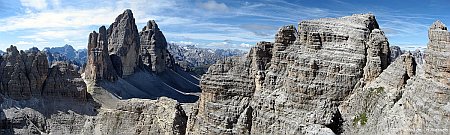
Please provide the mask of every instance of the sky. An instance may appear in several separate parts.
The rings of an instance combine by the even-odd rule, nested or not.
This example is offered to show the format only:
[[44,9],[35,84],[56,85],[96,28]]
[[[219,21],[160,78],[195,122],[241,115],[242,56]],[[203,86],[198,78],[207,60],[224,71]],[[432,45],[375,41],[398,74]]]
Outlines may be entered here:
[[288,25],[297,26],[300,21],[327,17],[339,17],[363,13],[373,13],[382,29],[386,34],[391,45],[397,45],[406,49],[414,47],[425,47],[428,41],[427,30],[434,21],[439,20],[450,25],[450,0],[444,0],[98,0],[94,2],[90,0],[0,0],[0,50],[4,50],[11,45],[16,45],[20,49],[51,47],[62,46],[66,44],[72,45],[77,49],[87,48],[88,34],[103,25],[108,27],[116,17],[126,9],[132,9],[139,30],[151,19],[156,21],[168,41],[183,44],[194,44],[200,47],[217,48],[248,49],[260,41],[273,41],[275,33],[281,26]]

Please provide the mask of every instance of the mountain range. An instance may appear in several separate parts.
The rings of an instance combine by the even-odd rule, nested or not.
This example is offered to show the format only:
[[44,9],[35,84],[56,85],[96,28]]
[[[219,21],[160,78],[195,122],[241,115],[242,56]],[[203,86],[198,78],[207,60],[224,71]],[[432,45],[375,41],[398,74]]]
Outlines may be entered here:
[[[48,59],[48,55],[53,55],[52,48],[41,50],[35,48],[25,51],[20,51],[14,46],[10,46],[0,60],[0,104],[0,134],[191,134],[304,134],[309,135],[358,134],[448,134],[450,124],[450,35],[444,23],[436,21],[428,28],[429,40],[426,52],[407,52],[398,47],[391,46],[375,16],[371,14],[357,14],[336,18],[326,18],[301,21],[297,26],[289,25],[280,27],[276,33],[272,42],[260,41],[246,53],[236,50],[226,50],[200,49],[193,46],[181,46],[168,43],[162,31],[154,20],[150,20],[142,29],[138,30],[132,10],[125,10],[122,14],[118,15],[109,27],[101,26],[98,30],[90,33],[87,48],[87,61],[81,73],[71,62]],[[56,49],[63,57],[72,56],[80,58],[69,46]]]

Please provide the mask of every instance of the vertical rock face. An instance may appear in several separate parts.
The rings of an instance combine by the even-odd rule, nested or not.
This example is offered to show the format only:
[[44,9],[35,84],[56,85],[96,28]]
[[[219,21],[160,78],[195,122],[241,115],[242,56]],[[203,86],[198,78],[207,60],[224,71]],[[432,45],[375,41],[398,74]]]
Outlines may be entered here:
[[139,53],[140,46],[139,45],[140,41],[138,31],[133,14],[130,9],[125,11],[125,12],[117,17],[114,23],[111,24],[107,31],[108,35],[108,48],[110,55],[116,56],[121,59],[112,58],[116,71],[123,71],[118,73],[119,76],[127,76],[133,74],[136,68],[138,67]]
[[149,68],[152,71],[159,73],[165,70],[167,66],[170,66],[172,62],[171,59],[170,55],[167,49],[167,44],[166,40],[164,36],[158,27],[154,20],[150,20],[147,24],[142,30],[139,34],[140,36],[140,43],[141,47],[140,50],[140,54],[142,58],[143,64]]
[[379,28],[374,16],[370,14],[363,14],[339,18],[334,18],[304,21],[300,23],[298,32],[293,26],[286,26],[281,28],[275,38],[275,43],[259,43],[250,53],[246,60],[224,62],[212,65],[207,74],[203,76],[201,86],[203,91],[196,116],[191,129],[193,134],[205,133],[218,134],[248,133],[255,134],[304,134],[318,132],[325,134],[342,133],[339,128],[343,121],[337,107],[359,82],[359,79],[377,77],[389,64],[389,45],[383,33]]
[[67,63],[61,62],[56,62],[51,66],[50,71],[50,72],[44,86],[42,94],[47,97],[52,98],[68,97],[70,98],[82,100],[86,100],[87,98],[86,85],[78,72],[74,67],[74,66]]
[[450,34],[447,30],[447,28],[442,22],[438,21],[437,21],[432,24],[432,25],[429,30],[429,41],[427,49],[427,55],[425,59],[426,62],[425,67],[425,71],[430,77],[434,77],[442,82],[447,83],[445,84],[450,85]]
[[268,68],[272,55],[273,43],[267,42],[261,42],[257,44],[257,46],[252,48],[246,59],[238,57],[227,58],[211,66],[206,74],[202,78],[201,84],[202,92],[199,102],[198,115],[192,117],[190,126],[187,131],[191,134],[248,134],[250,133],[252,114],[252,109],[249,105],[255,89],[261,89],[265,75],[264,70]]
[[372,82],[368,82],[364,87],[355,89],[355,93],[350,96],[345,103],[340,106],[343,118],[347,121],[343,126],[346,134],[447,134],[450,126],[450,108],[449,104],[450,98],[450,88],[448,82],[449,75],[448,68],[450,37],[446,27],[441,22],[437,21],[429,29],[429,41],[427,49],[424,72],[414,59],[418,57],[410,53],[406,53],[400,57]]
[[390,57],[392,58],[389,58],[393,61],[397,58],[399,57],[404,53],[399,46],[390,46],[391,55]]
[[48,75],[48,62],[45,54],[39,51],[30,51],[26,52],[22,51],[19,52],[15,46],[11,46],[11,47],[7,49],[7,54],[3,56],[3,60],[0,67],[1,83],[1,90],[3,94],[8,95],[15,99],[28,99],[34,96],[41,96],[42,88],[46,79]]
[[108,45],[106,29],[103,25],[99,30],[99,33],[95,32],[96,31],[92,32],[89,36],[88,51],[88,59],[85,70],[85,79],[90,80],[106,80],[113,81],[118,78],[117,77],[116,71],[113,66],[110,55],[109,56],[108,49]]
[[374,29],[370,35],[369,36],[369,40],[367,43],[367,60],[366,65],[364,69],[364,78],[366,82],[369,82],[377,77],[390,63],[390,53],[389,44],[383,32],[378,29]]

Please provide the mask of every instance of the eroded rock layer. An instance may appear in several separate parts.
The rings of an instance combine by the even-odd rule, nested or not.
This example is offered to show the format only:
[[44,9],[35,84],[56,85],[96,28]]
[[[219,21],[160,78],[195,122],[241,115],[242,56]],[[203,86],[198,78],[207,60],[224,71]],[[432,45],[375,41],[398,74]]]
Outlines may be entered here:
[[390,57],[389,45],[374,16],[370,14],[364,14],[345,17],[304,21],[299,24],[299,31],[292,26],[281,27],[277,34],[274,43],[260,43],[252,49],[246,59],[240,60],[231,60],[211,66],[207,74],[203,76],[201,85],[203,92],[198,105],[198,114],[193,118],[197,122],[191,125],[193,134],[203,133],[210,134],[240,134],[244,133],[261,134],[302,134],[318,131],[322,133],[339,133],[338,125],[342,123],[339,112],[337,108],[347,95],[358,85],[363,85],[358,81],[371,80],[377,77],[390,63]]
[[429,35],[429,41],[427,49],[427,55],[425,59],[426,63],[425,67],[425,71],[427,74],[448,85],[450,85],[450,79],[449,81],[450,75],[450,34],[447,29],[447,28],[442,22],[438,21],[434,22],[428,31]]

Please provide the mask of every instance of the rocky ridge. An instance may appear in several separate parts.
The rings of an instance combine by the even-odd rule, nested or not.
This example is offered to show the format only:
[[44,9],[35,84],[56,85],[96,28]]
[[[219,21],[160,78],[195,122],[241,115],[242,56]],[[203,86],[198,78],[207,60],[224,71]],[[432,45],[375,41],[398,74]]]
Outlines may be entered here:
[[75,50],[71,45],[67,45],[67,44],[61,47],[47,47],[43,49],[43,52],[45,52],[47,56],[47,58],[49,62],[49,66],[50,66],[54,63],[59,63],[57,62],[65,61],[77,66],[80,71],[84,70],[82,69],[85,65],[87,62],[87,49],[83,49]]
[[194,45],[181,44],[173,43],[169,43],[167,48],[171,55],[173,55],[174,60],[176,64],[180,66],[183,70],[194,73],[198,76],[200,76],[207,72],[209,66],[227,57],[238,57],[242,56],[247,52],[245,52],[241,50],[234,49],[236,50],[226,49],[216,49],[204,48],[200,48]]
[[[374,16],[370,14],[364,14],[338,18],[332,18],[304,21],[300,23],[298,31],[292,26],[286,26],[279,29],[274,43],[266,42],[258,43],[244,59],[228,59],[212,65],[203,77],[201,82],[202,94],[195,110],[190,116],[188,127],[188,134],[342,134],[445,134],[448,130],[448,104],[449,99],[448,90],[448,75],[445,62],[448,62],[448,45],[449,35],[443,23],[437,22],[430,28],[430,41],[428,48],[433,54],[426,55],[425,72],[417,63],[416,57],[421,57],[408,52],[400,56],[391,65],[391,50],[386,37],[380,29]],[[416,114],[409,118],[408,114]]]

